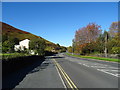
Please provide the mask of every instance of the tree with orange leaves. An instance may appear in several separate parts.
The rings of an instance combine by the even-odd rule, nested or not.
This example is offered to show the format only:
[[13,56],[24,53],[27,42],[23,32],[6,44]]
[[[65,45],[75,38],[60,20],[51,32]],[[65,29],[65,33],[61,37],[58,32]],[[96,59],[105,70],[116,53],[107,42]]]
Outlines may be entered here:
[[89,53],[93,47],[93,46],[89,44],[91,44],[95,42],[96,42],[96,41],[99,36],[101,32],[101,26],[98,25],[94,23],[89,23],[86,27],[80,28],[80,29],[76,31],[75,36],[75,40],[74,38],[76,45],[75,43],[77,50],[76,48],[77,52],[81,52],[82,53],[84,48],[85,51],[86,49],[85,50],[85,46],[87,48],[88,45],[88,49],[87,50],[89,50]]

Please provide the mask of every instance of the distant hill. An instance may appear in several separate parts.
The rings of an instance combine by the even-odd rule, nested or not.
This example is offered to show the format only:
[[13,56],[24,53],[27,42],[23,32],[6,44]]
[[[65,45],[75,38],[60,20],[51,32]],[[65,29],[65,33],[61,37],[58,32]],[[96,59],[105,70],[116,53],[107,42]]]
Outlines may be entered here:
[[[0,22],[1,25],[2,23],[2,35],[6,35],[10,37],[18,38],[19,40],[30,39],[31,40],[41,38],[39,39],[44,39],[46,43],[47,46],[46,49],[47,50],[49,51],[55,49],[53,48],[57,47],[57,45],[39,36],[37,36],[28,32],[18,29],[12,26],[2,22]],[[0,31],[0,33],[1,33],[1,32]]]

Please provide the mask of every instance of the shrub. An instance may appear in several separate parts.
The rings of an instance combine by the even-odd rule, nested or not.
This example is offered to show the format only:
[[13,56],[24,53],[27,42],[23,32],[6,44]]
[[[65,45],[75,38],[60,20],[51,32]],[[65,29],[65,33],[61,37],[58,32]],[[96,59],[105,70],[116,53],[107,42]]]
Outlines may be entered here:
[[115,54],[119,54],[120,52],[120,47],[112,47],[112,52]]

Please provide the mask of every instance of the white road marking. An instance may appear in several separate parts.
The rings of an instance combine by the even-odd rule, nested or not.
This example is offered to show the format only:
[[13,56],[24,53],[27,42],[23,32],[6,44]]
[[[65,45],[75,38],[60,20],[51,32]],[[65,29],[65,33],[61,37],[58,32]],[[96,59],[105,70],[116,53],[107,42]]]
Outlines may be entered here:
[[67,89],[67,88],[64,81],[63,80],[61,74],[59,72],[58,68],[55,66],[56,69],[60,78],[65,89]]
[[102,64],[98,63],[94,62],[96,63],[92,62],[86,61],[74,60],[70,60],[72,59],[68,60],[79,64],[87,67],[91,67],[98,70],[99,71],[100,71],[113,76],[118,77],[120,76],[118,73],[118,69],[120,68],[113,67],[109,65]]
[[101,71],[110,75],[112,75],[116,77],[118,77],[118,74],[114,74],[103,70],[102,69],[98,69],[96,70]]
[[118,70],[112,70],[104,69],[104,71],[109,71],[118,72]]
[[84,64],[83,63],[84,66],[89,67],[88,65]]
[[90,67],[99,68],[105,68],[107,67],[99,66],[92,66]]

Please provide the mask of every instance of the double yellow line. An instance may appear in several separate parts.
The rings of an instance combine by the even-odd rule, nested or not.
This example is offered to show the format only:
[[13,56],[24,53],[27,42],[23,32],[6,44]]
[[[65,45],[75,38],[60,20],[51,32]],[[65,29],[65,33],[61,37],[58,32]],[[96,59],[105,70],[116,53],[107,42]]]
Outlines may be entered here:
[[58,69],[61,73],[63,77],[64,77],[67,82],[69,86],[72,90],[78,90],[78,88],[76,86],[67,74],[60,65],[60,63],[59,65],[55,59],[53,59],[54,62]]

